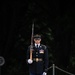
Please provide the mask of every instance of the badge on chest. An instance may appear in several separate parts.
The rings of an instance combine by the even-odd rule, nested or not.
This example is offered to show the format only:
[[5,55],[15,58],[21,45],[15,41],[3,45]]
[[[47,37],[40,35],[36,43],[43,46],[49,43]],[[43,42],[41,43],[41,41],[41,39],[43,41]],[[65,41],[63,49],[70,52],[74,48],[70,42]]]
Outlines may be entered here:
[[44,50],[40,49],[42,50],[39,50],[39,53],[44,54]]

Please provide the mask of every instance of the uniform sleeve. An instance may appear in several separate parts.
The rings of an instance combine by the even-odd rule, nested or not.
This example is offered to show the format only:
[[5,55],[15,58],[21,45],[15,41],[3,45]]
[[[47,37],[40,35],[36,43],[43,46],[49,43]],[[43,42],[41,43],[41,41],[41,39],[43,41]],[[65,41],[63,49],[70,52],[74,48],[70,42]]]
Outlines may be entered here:
[[26,57],[26,63],[29,58],[30,56],[30,47],[28,47]]
[[46,46],[44,56],[44,72],[48,72],[47,71],[46,69],[48,68],[49,59],[48,58],[48,50]]

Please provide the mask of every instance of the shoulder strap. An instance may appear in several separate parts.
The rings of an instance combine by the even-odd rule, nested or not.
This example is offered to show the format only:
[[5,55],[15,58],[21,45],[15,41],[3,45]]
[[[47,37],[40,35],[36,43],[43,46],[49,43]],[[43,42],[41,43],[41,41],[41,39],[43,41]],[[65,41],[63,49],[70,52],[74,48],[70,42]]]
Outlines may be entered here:
[[47,48],[46,45],[41,44],[42,48],[46,49]]

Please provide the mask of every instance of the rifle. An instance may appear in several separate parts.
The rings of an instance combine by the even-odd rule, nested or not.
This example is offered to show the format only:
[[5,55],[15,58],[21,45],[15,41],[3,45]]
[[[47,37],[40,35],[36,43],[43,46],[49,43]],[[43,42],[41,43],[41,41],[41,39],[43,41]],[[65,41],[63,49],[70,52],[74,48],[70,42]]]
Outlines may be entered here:
[[32,29],[31,40],[30,52],[30,58],[32,61],[32,55],[33,45],[33,41],[34,29],[34,22],[32,25]]

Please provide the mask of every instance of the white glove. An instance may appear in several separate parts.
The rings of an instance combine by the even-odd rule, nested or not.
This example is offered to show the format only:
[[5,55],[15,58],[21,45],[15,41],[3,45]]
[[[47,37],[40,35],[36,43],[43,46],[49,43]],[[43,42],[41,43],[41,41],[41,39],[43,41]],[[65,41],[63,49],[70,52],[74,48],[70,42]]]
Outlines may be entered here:
[[28,59],[28,63],[31,64],[34,62],[32,61],[34,60]]
[[43,75],[47,75],[47,73],[45,72],[43,72]]

